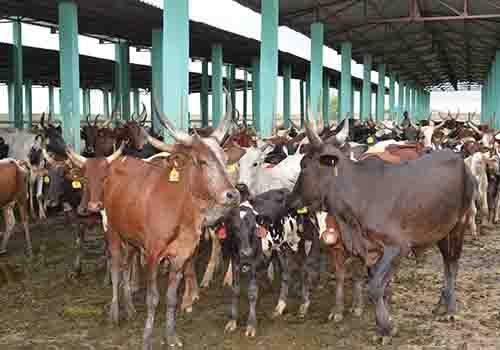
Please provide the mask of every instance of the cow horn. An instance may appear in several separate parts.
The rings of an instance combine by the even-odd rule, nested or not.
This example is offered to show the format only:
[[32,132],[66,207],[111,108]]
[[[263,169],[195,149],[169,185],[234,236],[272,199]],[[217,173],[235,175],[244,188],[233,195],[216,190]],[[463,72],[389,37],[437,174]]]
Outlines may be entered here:
[[107,120],[103,123],[102,128],[106,128],[110,127],[111,123],[112,125],[113,120],[109,119],[110,120]]
[[232,118],[232,109],[233,109],[231,97],[230,98],[228,90],[224,87],[224,89],[226,96],[226,111],[225,115],[223,119],[219,124],[217,128],[212,132],[211,136],[215,138],[216,138],[220,145],[223,142],[228,131],[230,126],[230,122]]
[[477,128],[472,122],[469,122],[467,123],[471,129],[481,137],[483,137],[484,133]]
[[134,117],[138,114],[135,112],[133,113],[132,114],[130,117],[131,122],[132,121],[136,121],[136,117]]
[[100,118],[101,114],[99,114],[95,117],[94,122],[94,127],[97,127],[99,116]]
[[141,132],[143,132],[146,137],[147,141],[155,148],[163,152],[174,153],[175,147],[175,145],[167,144],[157,139],[149,134],[145,129],[141,127]]
[[75,152],[71,146],[67,144],[66,149],[66,153],[67,155],[70,159],[77,167],[82,168],[85,164],[87,160],[87,158]]
[[87,124],[90,126],[92,126],[92,124],[90,120],[91,114],[89,114],[91,113],[87,114],[86,119]]
[[316,125],[314,119],[310,120],[306,120],[305,127],[306,135],[310,142],[314,147],[320,147],[323,143],[322,139],[320,138],[318,133],[316,129]]
[[349,136],[349,114],[347,114],[345,120],[344,118],[344,123],[343,127],[338,134],[335,135],[335,138],[339,144],[343,145],[346,141],[348,136]]
[[[153,95],[154,105],[158,119],[162,125],[174,139],[174,140],[178,142],[189,146],[193,144],[194,140],[194,137],[190,135],[186,132],[181,130],[177,130],[175,126],[171,123],[165,115],[160,109],[156,96]],[[163,148],[157,148],[163,151]],[[155,145],[150,142],[153,146]]]
[[123,153],[125,146],[125,142],[122,142],[119,148],[111,155],[107,157],[106,156],[106,160],[108,164],[114,161],[120,157]]
[[300,131],[301,128],[297,126],[297,123],[296,125],[290,117],[289,121],[293,128],[294,128],[298,131]]
[[139,116],[138,118],[139,122],[139,123],[142,127],[145,123],[147,118],[147,112],[146,107],[144,103],[142,103],[143,109],[143,110]]

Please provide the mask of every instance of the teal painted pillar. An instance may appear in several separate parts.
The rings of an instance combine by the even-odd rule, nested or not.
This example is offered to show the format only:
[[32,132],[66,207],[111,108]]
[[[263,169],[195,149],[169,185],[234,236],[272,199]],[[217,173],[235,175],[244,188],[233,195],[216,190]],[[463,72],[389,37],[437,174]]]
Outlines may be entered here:
[[383,121],[384,119],[385,107],[385,76],[386,68],[385,64],[379,64],[378,67],[378,72],[379,76],[378,80],[377,99],[376,120],[379,121]]
[[202,66],[201,88],[200,97],[201,123],[202,127],[208,127],[209,123],[209,89],[210,81],[209,83],[208,61],[203,59]]
[[28,125],[28,129],[32,127],[32,82],[29,80],[25,82],[25,113],[26,115],[24,119]]
[[484,81],[481,87],[481,111],[480,117],[481,124],[483,121],[483,117],[485,113],[486,97],[486,84]]
[[359,92],[359,112],[358,119],[361,120],[363,119],[361,119],[361,115],[363,108],[363,95],[362,88]]
[[395,86],[396,76],[394,72],[391,72],[389,76],[390,77],[389,92],[389,108],[390,120],[394,119],[394,114],[396,113]]
[[311,50],[310,73],[310,95],[311,111],[316,118],[319,118],[321,106],[320,103],[323,81],[323,54],[324,32],[324,24],[317,22],[311,25]]
[[342,119],[341,112],[342,108],[341,104],[342,104],[341,94],[342,88],[342,79],[340,79],[338,83],[337,92],[337,112],[336,110],[337,116],[337,120],[339,123]]
[[164,0],[163,23],[164,23],[163,44],[163,102],[162,107],[176,127],[181,128],[186,128],[188,119],[189,105],[188,101],[189,85],[189,1],[169,0]]
[[55,105],[54,100],[54,87],[55,86],[49,85],[48,89],[49,95],[49,115],[55,115],[55,111],[54,109]]
[[163,29],[152,29],[152,49],[151,53],[152,73],[152,86],[151,111],[152,127],[155,134],[159,134],[162,136],[166,136],[166,132],[159,122],[158,118],[154,114],[156,110],[154,104],[154,96],[159,105],[158,107],[163,110],[162,106],[163,100]]
[[413,113],[414,115],[413,120],[418,120],[417,100],[418,88],[413,88],[412,91],[412,107]]
[[246,125],[248,113],[248,72],[245,68],[244,73],[244,77],[243,96],[243,118],[245,125]]
[[350,102],[351,106],[351,118],[354,118],[354,101],[355,89],[353,85],[352,87],[351,94],[351,98]]
[[330,107],[330,77],[326,74],[324,74],[323,79],[323,85],[322,92],[323,90],[322,102],[323,106],[322,107],[323,120],[324,126],[329,126],[330,114],[329,105]]
[[305,93],[306,99],[305,98],[306,114],[306,120],[309,120],[309,112],[312,108],[311,107],[311,99],[310,101],[311,95],[310,75],[310,72],[307,72],[306,75],[305,89]]
[[397,113],[399,120],[401,120],[402,114],[404,111],[404,84],[401,79],[399,79],[398,84],[398,104]]
[[65,141],[73,145],[76,152],[80,152],[80,98],[79,94],[80,86],[79,56],[78,43],[78,19],[77,6],[75,1],[59,1],[59,31],[60,63],[60,76],[62,93],[61,112],[63,124],[63,136]]
[[223,56],[222,47],[219,43],[212,46],[212,126],[214,127],[218,126],[223,113],[223,74],[222,70],[223,64]]
[[231,88],[230,91],[231,99],[233,108],[232,113],[233,120],[236,116],[236,110],[235,105],[236,107],[236,68],[235,66],[231,64],[230,67],[230,74],[231,78],[230,83]]
[[283,68],[283,113],[284,125],[286,128],[290,128],[291,108],[291,86],[292,68],[290,64],[286,64]]
[[103,114],[105,118],[109,118],[110,114],[109,109],[109,93],[106,87],[102,89],[103,99]]
[[494,73],[495,71],[495,107],[495,118],[493,127],[498,128],[500,127],[500,104],[498,100],[499,100],[500,96],[500,50],[496,50],[494,65],[495,67]]
[[9,122],[9,127],[14,127],[14,88],[13,90],[14,85],[12,81],[8,81],[8,112]]
[[271,136],[273,119],[276,109],[277,73],[278,75],[278,28],[279,0],[268,0],[261,2],[261,39],[260,62],[260,95],[259,116],[260,120],[257,126],[261,136],[266,137]]
[[13,53],[12,61],[13,65],[12,69],[13,95],[13,108],[14,126],[21,129],[24,127],[23,122],[23,57],[22,38],[21,21],[13,21],[13,46],[12,55]]
[[340,108],[341,119],[346,117],[348,113],[352,118],[352,105],[351,101],[352,87],[351,66],[352,54],[352,44],[349,42],[342,42],[341,45],[341,80],[340,103],[341,110]]
[[134,88],[136,89],[133,89],[133,98],[134,114],[135,112],[138,116],[140,113],[140,92],[138,88]]
[[[405,111],[409,113],[410,115],[411,99],[411,91],[410,87],[408,83],[405,83],[405,100],[403,114]],[[411,118],[411,115],[410,116]]]
[[371,84],[372,57],[371,55],[370,55],[363,55],[363,77],[362,100],[362,109],[360,119],[363,120],[367,120],[371,114],[372,106],[371,99],[372,95]]
[[82,94],[83,112],[83,116],[86,118],[90,113],[91,115],[91,110],[90,93],[90,89],[82,89]]
[[117,81],[118,83],[117,88],[120,107],[121,115],[124,120],[130,120],[130,70],[129,65],[130,61],[129,56],[129,47],[128,43],[124,42],[119,43],[115,44],[115,57],[117,69]]
[[252,124],[256,130],[260,120],[259,116],[260,110],[259,112],[260,100],[260,66],[259,59],[255,56],[252,60]]
[[305,101],[305,85],[303,80],[300,80],[300,125],[301,129],[304,125],[305,119],[305,110],[306,106]]

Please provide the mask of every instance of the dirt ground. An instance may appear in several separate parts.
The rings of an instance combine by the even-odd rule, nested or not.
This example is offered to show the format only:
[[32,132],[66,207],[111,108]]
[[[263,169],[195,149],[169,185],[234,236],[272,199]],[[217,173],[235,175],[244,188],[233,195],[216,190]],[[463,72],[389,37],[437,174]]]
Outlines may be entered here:
[[[334,300],[334,276],[327,271],[326,256],[320,281],[314,290],[310,313],[304,321],[296,317],[300,298],[296,288],[292,288],[289,309],[281,319],[270,319],[278,294],[278,286],[262,282],[257,310],[258,322],[258,336],[248,340],[244,335],[247,308],[246,289],[242,287],[242,296],[239,328],[234,334],[224,334],[224,326],[227,321],[230,302],[230,289],[221,287],[221,272],[213,286],[201,292],[201,298],[191,314],[178,314],[178,332],[184,341],[186,349],[289,349],[400,349],[404,350],[431,349],[500,349],[500,236],[498,228],[483,230],[483,234],[477,241],[467,237],[459,274],[458,293],[460,312],[455,321],[443,322],[432,315],[431,311],[437,299],[441,282],[442,262],[437,248],[428,251],[422,261],[403,260],[396,276],[391,314],[398,331],[391,344],[384,347],[374,341],[375,327],[373,306],[369,305],[360,319],[346,312],[343,323],[327,322],[327,317]],[[36,257],[30,262],[24,257],[25,244],[21,233],[17,232],[10,244],[8,255],[0,258],[0,349],[69,349],[73,350],[140,349],[145,318],[145,293],[144,288],[134,298],[139,313],[134,321],[122,321],[119,328],[109,324],[105,310],[111,298],[111,288],[103,286],[103,243],[98,231],[91,234],[87,243],[83,275],[75,280],[68,277],[68,271],[73,255],[73,233],[61,219],[55,218],[48,223],[31,225]],[[154,349],[161,349],[165,324],[164,283],[160,282],[162,299],[158,308],[154,336]],[[207,258],[201,257],[197,268],[200,279]],[[350,303],[350,281],[348,281],[346,302]]]

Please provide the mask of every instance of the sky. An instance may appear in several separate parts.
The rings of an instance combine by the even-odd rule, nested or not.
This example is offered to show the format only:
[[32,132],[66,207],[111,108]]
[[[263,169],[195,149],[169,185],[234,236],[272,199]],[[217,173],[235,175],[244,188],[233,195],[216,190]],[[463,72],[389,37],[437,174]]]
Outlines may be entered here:
[[[260,15],[230,0],[190,0],[190,19],[201,22],[254,39],[260,40]],[[480,112],[481,101],[480,92],[466,92],[432,92],[431,97],[431,109],[444,111]],[[309,60],[310,56],[310,39],[286,27],[280,27],[278,41],[280,50],[288,52]],[[58,50],[59,46],[59,39],[57,34],[51,34],[49,29],[26,24],[22,24],[23,45],[27,46]],[[80,54],[114,60],[114,46],[107,44],[99,44],[97,40],[79,35],[79,48]],[[34,86],[33,95],[33,113],[40,113],[48,109],[48,89]],[[325,66],[335,69],[340,70],[340,56],[332,49],[325,47],[323,61]],[[136,52],[135,48],[130,48],[130,63],[145,64],[150,64],[150,52]],[[299,82],[294,80],[292,84],[292,114],[299,113]],[[0,42],[12,43],[12,25],[4,22],[0,27]],[[102,95],[100,91],[92,91],[91,95],[92,103],[92,113],[100,113],[102,109]],[[0,113],[7,113],[7,87],[0,85]],[[189,101],[191,113],[198,114],[200,109],[199,94],[191,94]],[[282,79],[278,78],[278,85],[277,101],[277,112],[282,111],[283,101]],[[362,78],[362,66],[352,61],[352,75]],[[201,72],[201,63],[190,63],[190,71]],[[145,0],[145,2],[162,8],[163,0]],[[146,104],[149,111],[150,100],[148,95],[142,94],[140,100]],[[359,109],[359,94],[355,93],[354,108],[356,114]],[[238,92],[236,108],[242,110],[242,95]],[[378,79],[378,72],[372,71],[371,80],[376,83]],[[58,110],[58,94],[55,94],[56,113]],[[237,71],[237,78],[243,78],[243,72]],[[332,89],[330,93],[335,96],[336,90]],[[248,105],[251,106],[251,95]],[[388,77],[385,84],[388,86]]]

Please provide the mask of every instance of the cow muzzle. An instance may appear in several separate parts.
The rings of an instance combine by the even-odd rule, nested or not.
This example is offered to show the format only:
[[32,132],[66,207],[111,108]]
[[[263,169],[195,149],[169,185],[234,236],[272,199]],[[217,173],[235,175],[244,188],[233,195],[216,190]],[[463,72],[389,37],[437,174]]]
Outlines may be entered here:
[[240,195],[238,191],[234,189],[232,190],[228,190],[221,193],[221,195],[220,199],[222,204],[228,206],[235,206],[239,204],[240,202]]
[[98,213],[103,209],[103,205],[102,202],[89,202],[88,205],[88,211],[94,213]]

